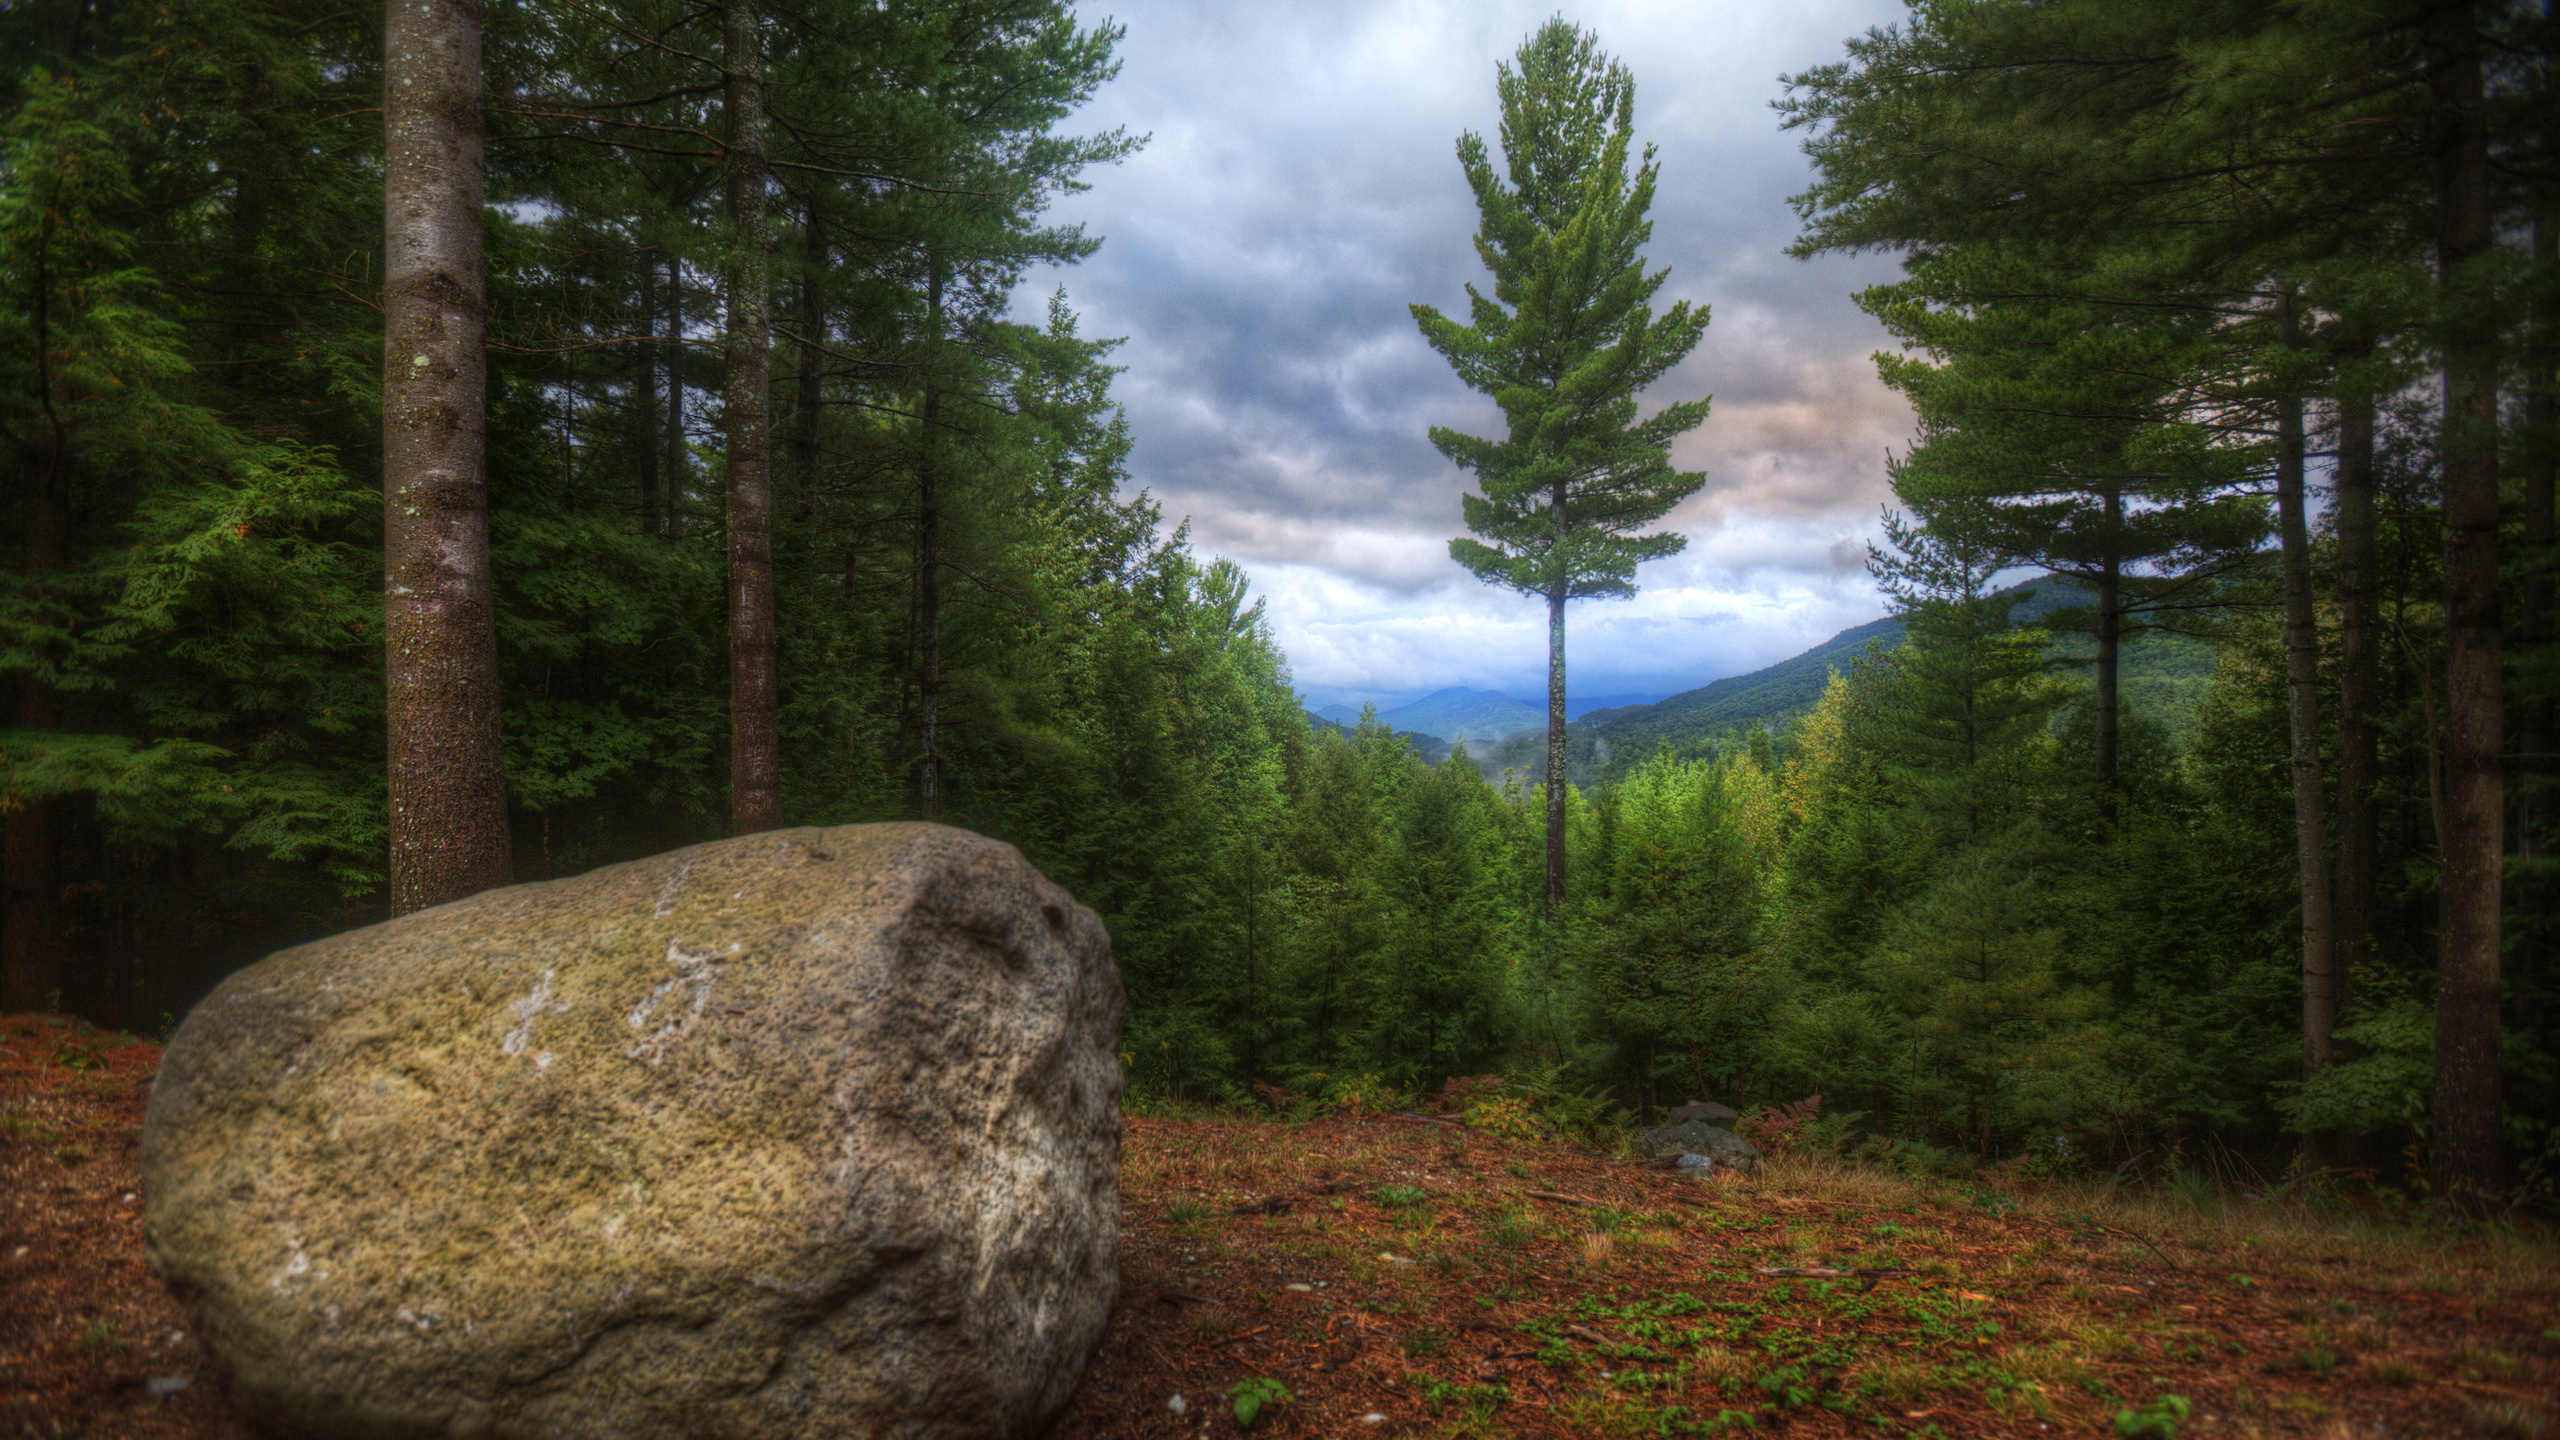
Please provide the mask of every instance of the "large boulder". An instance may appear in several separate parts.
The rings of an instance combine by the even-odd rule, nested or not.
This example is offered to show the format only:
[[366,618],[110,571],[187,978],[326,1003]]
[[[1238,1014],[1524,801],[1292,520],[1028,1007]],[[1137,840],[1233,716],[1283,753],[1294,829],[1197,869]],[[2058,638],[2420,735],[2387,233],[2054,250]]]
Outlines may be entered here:
[[279,953],[231,977],[189,1015],[169,1047],[141,1137],[151,1263],[191,1309],[251,1419],[296,1440],[1035,1436],[1060,1412],[1102,1332],[1117,1288],[1120,987],[1102,923],[1008,846],[940,825],[892,824],[769,832],[483,895]]
[[1659,1159],[1688,1154],[1708,1157],[1718,1166],[1748,1173],[1756,1169],[1763,1153],[1749,1141],[1726,1130],[1693,1118],[1647,1131],[1638,1140],[1639,1147],[1649,1156]]

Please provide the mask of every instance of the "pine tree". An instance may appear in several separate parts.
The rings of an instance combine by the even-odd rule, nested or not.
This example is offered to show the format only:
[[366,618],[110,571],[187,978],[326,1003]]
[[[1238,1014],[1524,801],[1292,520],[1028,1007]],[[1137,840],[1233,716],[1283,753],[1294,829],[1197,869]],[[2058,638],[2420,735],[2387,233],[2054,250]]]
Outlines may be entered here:
[[731,830],[741,834],[773,828],[781,823],[772,542],[770,279],[763,16],[759,0],[723,0],[723,104],[728,255],[725,276],[726,338],[724,410],[731,671]]
[[1933,528],[1896,513],[1885,521],[1889,549],[1870,547],[1870,566],[1905,627],[1905,639],[1877,680],[1885,693],[1870,708],[1870,731],[1894,781],[1926,810],[1955,819],[1956,842],[1970,845],[1988,831],[2005,829],[2031,791],[2036,762],[2034,741],[2043,735],[2062,696],[2051,681],[2046,632],[2012,625],[2011,610],[2025,596],[1991,591],[2005,558],[1979,540],[1980,526],[1948,514]]
[[385,211],[383,425],[391,891],[395,913],[440,904],[507,881],[511,870],[485,472],[487,362],[480,6],[468,0],[390,0],[385,36]]
[[1672,469],[1670,442],[1705,420],[1707,399],[1674,403],[1637,423],[1637,395],[1689,354],[1707,327],[1708,313],[1681,301],[1657,318],[1649,303],[1670,272],[1647,272],[1637,252],[1650,235],[1649,209],[1659,171],[1649,146],[1629,179],[1634,81],[1626,66],[1600,53],[1595,37],[1558,18],[1534,33],[1498,74],[1505,170],[1498,174],[1481,136],[1464,134],[1457,149],[1480,213],[1476,250],[1496,281],[1490,298],[1469,285],[1469,320],[1464,325],[1423,304],[1411,307],[1424,335],[1469,386],[1493,398],[1504,412],[1508,434],[1496,441],[1434,426],[1430,437],[1443,454],[1476,477],[1482,493],[1461,496],[1466,523],[1479,539],[1453,538],[1450,555],[1481,580],[1545,600],[1549,635],[1546,915],[1556,917],[1565,887],[1565,606],[1574,598],[1632,595],[1637,564],[1677,553],[1686,543],[1678,534],[1645,532],[1703,483],[1703,475]]
[[[1896,912],[1869,963],[1877,985],[1900,1006],[1910,1027],[1913,1058],[1905,1097],[1907,1111],[1918,1116],[1938,1115],[1940,1124],[1993,1155],[2002,1132],[2033,1111],[2027,1086],[2089,1062],[2096,1056],[2095,1037],[2083,1024],[2096,1013],[2096,997],[2066,985],[2059,972],[2063,936],[2050,925],[2040,925],[2037,900],[2022,863],[2033,843],[2023,838],[1969,852],[1955,860],[1936,884]],[[1962,1125],[1944,1126],[1949,1108],[1961,1116]]]

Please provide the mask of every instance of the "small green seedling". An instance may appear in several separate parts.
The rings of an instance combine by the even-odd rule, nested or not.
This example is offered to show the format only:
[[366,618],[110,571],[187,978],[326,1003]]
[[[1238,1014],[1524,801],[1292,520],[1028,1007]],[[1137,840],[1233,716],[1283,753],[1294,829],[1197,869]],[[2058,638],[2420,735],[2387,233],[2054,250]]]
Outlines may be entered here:
[[2192,1412],[2192,1405],[2185,1397],[2164,1394],[2139,1409],[2127,1408],[2118,1412],[2114,1419],[2115,1432],[2125,1440],[2175,1440],[2180,1425],[2186,1421]]
[[1266,1377],[1251,1377],[1237,1383],[1226,1392],[1238,1425],[1243,1429],[1250,1429],[1266,1408],[1275,1408],[1290,1403],[1294,1398],[1290,1391],[1277,1380]]

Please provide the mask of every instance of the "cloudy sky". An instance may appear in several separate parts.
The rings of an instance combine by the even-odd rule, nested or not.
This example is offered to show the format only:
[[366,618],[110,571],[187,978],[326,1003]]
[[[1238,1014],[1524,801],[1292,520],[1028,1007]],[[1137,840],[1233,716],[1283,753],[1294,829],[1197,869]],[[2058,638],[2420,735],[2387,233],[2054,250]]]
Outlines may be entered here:
[[[1406,310],[1415,301],[1463,314],[1463,284],[1483,279],[1469,242],[1477,219],[1452,149],[1461,130],[1496,134],[1494,67],[1555,9],[1554,0],[1106,0],[1081,11],[1126,25],[1122,73],[1077,118],[1078,129],[1124,126],[1152,141],[1057,210],[1106,240],[1084,264],[1027,278],[1024,318],[1062,282],[1091,334],[1127,336],[1118,388],[1135,432],[1134,479],[1192,525],[1196,547],[1247,566],[1309,701],[1400,701],[1449,684],[1541,695],[1545,660],[1542,604],[1477,582],[1446,556],[1465,480],[1424,438],[1434,423],[1498,435],[1499,411],[1463,387],[1420,338]],[[1876,381],[1869,357],[1885,338],[1849,297],[1894,270],[1889,259],[1788,259],[1806,162],[1769,107],[1783,74],[1839,58],[1844,38],[1902,15],[1897,0],[1592,0],[1569,13],[1635,70],[1637,138],[1659,147],[1662,172],[1649,260],[1673,269],[1662,296],[1712,306],[1706,339],[1649,397],[1715,396],[1712,415],[1674,454],[1709,479],[1666,523],[1691,540],[1684,555],[1644,566],[1635,600],[1577,602],[1568,617],[1574,694],[1679,691],[1772,662],[1882,612],[1861,562],[1886,491],[1883,462],[1910,434],[1909,412]]]

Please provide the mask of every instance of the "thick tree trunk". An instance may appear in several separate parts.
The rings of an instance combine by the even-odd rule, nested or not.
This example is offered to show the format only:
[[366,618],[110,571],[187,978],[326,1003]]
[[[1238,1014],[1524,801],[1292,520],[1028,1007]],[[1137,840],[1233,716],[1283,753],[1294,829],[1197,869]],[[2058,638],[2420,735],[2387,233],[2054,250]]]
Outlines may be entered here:
[[1550,646],[1546,788],[1546,862],[1544,914],[1551,926],[1559,919],[1564,904],[1566,860],[1565,836],[1567,771],[1567,740],[1565,596],[1560,588],[1548,595]]
[[943,685],[939,575],[941,500],[938,469],[940,392],[936,371],[943,326],[944,270],[938,257],[932,262],[928,282],[928,329],[934,349],[921,398],[917,464],[918,508],[916,572],[916,631],[918,647],[918,747],[916,770],[918,817],[931,821],[940,818],[943,788],[939,747],[939,702]]
[[2465,1212],[2486,1208],[2504,1186],[2499,1059],[2504,787],[2498,524],[2496,321],[2474,275],[2493,242],[2491,181],[2480,39],[2471,0],[2442,3],[2428,22],[2428,64],[2437,131],[2439,293],[2444,307],[2443,439],[2444,602],[2447,628],[2445,796],[2430,1179],[2440,1202]]
[[730,220],[724,410],[732,700],[731,829],[736,835],[771,829],[780,824],[775,620],[771,546],[771,347],[761,14],[753,0],[729,0],[725,7],[724,108],[727,125],[727,202]]
[[655,259],[644,252],[640,268],[638,305],[643,327],[653,337],[635,347],[636,358],[633,391],[635,410],[638,527],[641,535],[657,535],[662,529],[658,389],[659,346],[653,335],[659,317]]
[[[2375,791],[2380,770],[2376,720],[2382,709],[2374,480],[2374,405],[2371,393],[2351,392],[2339,396],[2335,521],[2340,570],[2341,648],[2339,677],[2337,845],[2333,1008],[2341,1016],[2352,1007],[2357,974],[2373,962],[2378,913],[2379,837]],[[2334,1058],[2352,1058],[2341,1047]]]
[[[2289,731],[2302,931],[2302,1073],[2306,1081],[2328,1071],[2333,1061],[2333,1037],[2336,1024],[2335,937],[2319,712],[2319,643],[2306,512],[2304,430],[2301,397],[2290,394],[2278,400],[2276,488],[2284,593]],[[2306,1154],[2322,1167],[2335,1164],[2334,1135],[2312,1135]],[[2286,343],[2293,342],[2292,298],[2285,297]]]
[[500,717],[484,467],[486,382],[481,89],[481,8],[477,0],[390,0],[386,23],[386,199],[384,453],[389,866],[392,909],[403,914],[507,883],[511,865]]

